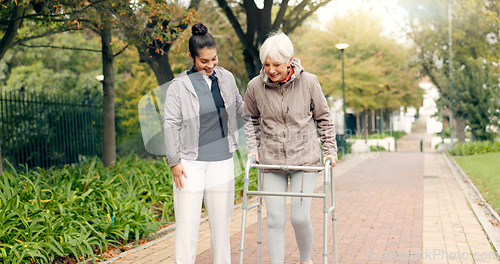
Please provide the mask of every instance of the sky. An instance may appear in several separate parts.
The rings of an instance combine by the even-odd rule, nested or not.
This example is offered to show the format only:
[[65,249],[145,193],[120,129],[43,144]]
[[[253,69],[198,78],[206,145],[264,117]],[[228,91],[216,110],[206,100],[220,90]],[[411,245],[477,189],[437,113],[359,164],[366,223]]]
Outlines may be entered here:
[[377,15],[385,18],[383,25],[385,29],[383,34],[395,37],[396,38],[401,38],[403,34],[398,24],[402,24],[401,21],[404,20],[405,15],[405,11],[397,5],[397,0],[334,0],[324,7],[318,9],[317,13],[320,23],[320,28],[321,28],[328,23],[332,16],[342,16],[350,10],[363,9],[367,9]]

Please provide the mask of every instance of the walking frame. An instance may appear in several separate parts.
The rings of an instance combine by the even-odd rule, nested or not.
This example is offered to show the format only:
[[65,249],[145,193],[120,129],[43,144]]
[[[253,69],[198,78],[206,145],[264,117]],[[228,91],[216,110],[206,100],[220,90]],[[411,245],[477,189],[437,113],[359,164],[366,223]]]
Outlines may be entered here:
[[[243,264],[245,235],[247,211],[253,208],[257,207],[257,222],[258,226],[257,235],[257,252],[258,264],[262,263],[261,217],[263,201],[263,196],[275,196],[298,197],[323,198],[323,263],[326,264],[328,260],[328,215],[332,213],[333,249],[333,263],[337,263],[336,230],[334,180],[333,169],[331,166],[332,161],[329,157],[325,163],[324,167],[300,166],[276,165],[266,165],[255,163],[257,157],[251,156],[247,161],[245,169],[242,210],[241,236],[239,254],[239,263]],[[262,191],[262,180],[263,174],[260,169],[278,169],[283,171],[296,170],[309,170],[324,171],[323,193],[303,193],[281,192],[268,192]],[[252,167],[259,169],[258,175],[258,191],[249,191],[249,174]],[[248,195],[257,195],[257,203],[248,206]]]

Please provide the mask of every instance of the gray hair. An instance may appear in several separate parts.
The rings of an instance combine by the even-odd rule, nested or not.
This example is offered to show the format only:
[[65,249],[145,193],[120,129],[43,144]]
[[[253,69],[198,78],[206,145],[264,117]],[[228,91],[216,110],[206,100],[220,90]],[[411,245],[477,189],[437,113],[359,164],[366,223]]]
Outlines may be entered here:
[[260,49],[260,60],[263,65],[268,55],[272,59],[278,62],[284,63],[288,63],[294,54],[294,50],[292,42],[286,34],[279,30],[270,34],[266,40],[265,40]]

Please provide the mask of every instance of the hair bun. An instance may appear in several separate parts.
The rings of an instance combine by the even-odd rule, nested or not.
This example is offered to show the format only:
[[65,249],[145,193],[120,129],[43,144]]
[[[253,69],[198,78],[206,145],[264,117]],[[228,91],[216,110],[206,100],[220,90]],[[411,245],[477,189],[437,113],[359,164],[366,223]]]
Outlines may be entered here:
[[208,33],[208,29],[203,23],[199,22],[194,25],[193,24],[192,31],[192,35],[203,35]]

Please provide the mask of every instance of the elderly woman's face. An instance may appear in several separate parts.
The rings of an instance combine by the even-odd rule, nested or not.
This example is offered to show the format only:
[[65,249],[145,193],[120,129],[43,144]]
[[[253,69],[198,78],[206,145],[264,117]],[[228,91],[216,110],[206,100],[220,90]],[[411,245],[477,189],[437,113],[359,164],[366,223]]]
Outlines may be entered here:
[[272,82],[276,82],[284,80],[287,76],[289,72],[288,67],[288,63],[278,62],[267,56],[263,66],[266,74],[270,78]]

